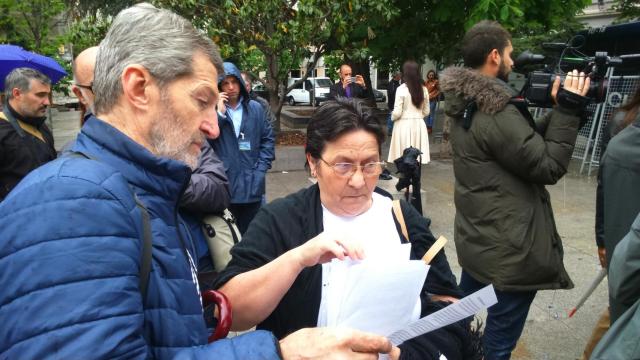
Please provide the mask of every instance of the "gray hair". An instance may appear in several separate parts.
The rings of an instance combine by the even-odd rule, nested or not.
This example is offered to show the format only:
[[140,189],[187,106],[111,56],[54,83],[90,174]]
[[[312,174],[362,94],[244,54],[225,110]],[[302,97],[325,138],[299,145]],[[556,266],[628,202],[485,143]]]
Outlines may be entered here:
[[93,88],[95,96],[95,109],[98,114],[110,111],[116,104],[123,92],[121,81],[121,76],[125,68],[132,64],[138,64],[146,68],[162,88],[180,76],[192,74],[193,55],[199,51],[208,57],[219,73],[224,73],[222,62],[218,48],[213,41],[197,30],[184,18],[167,10],[159,9],[148,3],[141,3],[120,12],[114,20],[98,51]]
[[21,67],[13,70],[5,77],[5,94],[7,101],[13,98],[12,92],[14,88],[18,88],[21,92],[26,92],[30,90],[31,80],[34,79],[39,81],[47,85],[51,85],[51,81],[48,76],[35,69],[26,67]]

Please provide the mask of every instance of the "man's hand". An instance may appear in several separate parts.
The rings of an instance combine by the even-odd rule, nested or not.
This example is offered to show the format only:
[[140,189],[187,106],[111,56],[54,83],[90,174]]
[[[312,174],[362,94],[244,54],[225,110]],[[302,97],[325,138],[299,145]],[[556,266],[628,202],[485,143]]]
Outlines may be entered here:
[[366,85],[364,79],[361,75],[356,75],[356,79],[355,83],[360,86],[364,88],[366,88]]
[[430,299],[434,302],[444,302],[455,303],[459,302],[459,299],[451,296],[446,295],[442,295],[434,294],[430,296]]
[[385,337],[355,330],[339,328],[306,328],[295,332],[280,341],[280,348],[284,360],[297,359],[378,359],[378,353],[389,354],[392,360],[398,359],[400,354],[400,349],[392,345]]
[[[583,96],[587,95],[590,85],[590,78],[586,76],[583,72],[578,73],[575,69],[567,74],[564,84],[563,88],[567,91]],[[557,94],[560,88],[560,77],[557,75],[552,87],[551,96],[555,104],[556,102]]]
[[598,247],[597,251],[599,260],[602,267],[602,268],[606,268],[607,266],[606,250],[605,247]]
[[295,254],[301,267],[308,267],[325,263],[335,258],[344,260],[347,256],[356,260],[360,260],[364,258],[364,251],[360,243],[347,239],[343,236],[325,231],[298,247],[292,250]]
[[228,96],[226,92],[220,92],[219,94],[219,98],[217,106],[217,111],[222,114],[224,114],[226,111],[226,104],[228,101]]

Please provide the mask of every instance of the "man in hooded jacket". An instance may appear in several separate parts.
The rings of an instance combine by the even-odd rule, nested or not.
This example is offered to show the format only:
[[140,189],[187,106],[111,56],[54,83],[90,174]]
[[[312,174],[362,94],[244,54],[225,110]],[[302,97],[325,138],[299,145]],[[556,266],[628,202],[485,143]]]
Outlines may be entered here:
[[232,63],[224,62],[224,74],[219,75],[218,84],[220,95],[218,106],[218,111],[220,135],[217,139],[210,141],[216,153],[223,162],[230,186],[231,198],[229,209],[236,219],[240,232],[244,233],[260,207],[266,190],[265,185],[266,172],[271,166],[271,162],[275,159],[274,135],[271,125],[262,105],[258,102],[250,99],[239,69]]
[[550,115],[535,124],[524,104],[515,98],[515,93],[505,82],[513,64],[511,57],[512,47],[510,34],[496,22],[482,21],[471,28],[463,38],[462,51],[465,67],[453,67],[444,71],[440,85],[446,97],[445,113],[452,118],[451,137],[454,164],[456,213],[454,234],[457,252],[462,271],[460,287],[468,294],[492,283],[495,289],[499,303],[489,308],[483,340],[485,359],[509,359],[522,332],[529,309],[538,289],[572,289],[573,284],[563,265],[563,247],[554,221],[549,194],[543,185],[555,183],[566,173],[576,139],[580,121],[579,115],[587,105],[588,99],[584,97],[589,87],[589,79],[573,70],[561,89],[559,77],[553,84],[552,97],[557,105]]

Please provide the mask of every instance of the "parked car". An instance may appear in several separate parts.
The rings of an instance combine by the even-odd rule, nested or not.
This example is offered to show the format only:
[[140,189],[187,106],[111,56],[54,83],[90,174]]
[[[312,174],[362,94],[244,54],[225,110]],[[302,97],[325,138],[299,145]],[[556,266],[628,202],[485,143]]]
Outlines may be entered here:
[[[319,106],[320,104],[328,99],[329,92],[332,81],[326,77],[311,77],[299,84],[286,95],[286,100],[289,105],[293,105],[300,103],[311,104],[311,91],[315,92],[315,106]],[[301,78],[288,78],[288,86],[299,80]]]
[[258,84],[253,85],[252,90],[254,93],[268,101],[269,101],[270,97],[269,98],[269,93],[267,89],[262,83],[258,83]]
[[386,102],[387,100],[385,94],[379,90],[373,89],[373,91],[376,103],[377,102]]

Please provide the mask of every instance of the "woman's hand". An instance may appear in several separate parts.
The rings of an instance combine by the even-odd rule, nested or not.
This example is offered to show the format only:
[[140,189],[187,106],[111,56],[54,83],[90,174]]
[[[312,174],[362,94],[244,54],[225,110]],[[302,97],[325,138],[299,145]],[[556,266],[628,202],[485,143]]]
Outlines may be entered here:
[[293,250],[301,267],[308,267],[329,262],[335,257],[343,261],[347,256],[354,260],[362,260],[364,257],[364,250],[359,242],[348,239],[343,235],[325,231],[309,241]]

